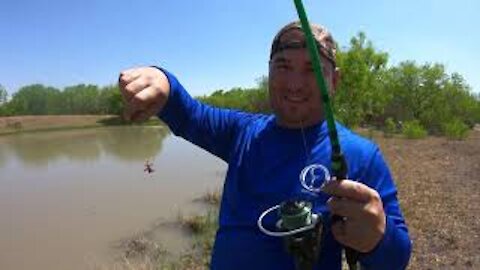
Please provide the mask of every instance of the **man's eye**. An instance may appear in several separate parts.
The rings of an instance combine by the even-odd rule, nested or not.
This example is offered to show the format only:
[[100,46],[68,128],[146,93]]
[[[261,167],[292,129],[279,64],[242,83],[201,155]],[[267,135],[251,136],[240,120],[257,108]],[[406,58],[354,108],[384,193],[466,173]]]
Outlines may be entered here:
[[288,66],[284,65],[277,65],[276,68],[278,70],[287,70],[288,68]]

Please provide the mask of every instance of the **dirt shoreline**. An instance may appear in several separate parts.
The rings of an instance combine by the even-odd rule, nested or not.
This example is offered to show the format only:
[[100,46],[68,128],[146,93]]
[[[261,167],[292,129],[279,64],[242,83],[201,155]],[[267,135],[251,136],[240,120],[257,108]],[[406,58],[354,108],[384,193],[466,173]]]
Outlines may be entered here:
[[34,115],[36,116],[20,116],[0,117],[0,135],[13,134],[23,132],[53,130],[74,128],[95,127],[103,125],[99,121],[111,118],[113,115],[70,115],[40,116]]
[[[27,132],[32,132],[49,131],[74,129],[91,128],[116,125],[122,125],[126,124],[116,115],[37,115],[33,115],[31,116],[20,116],[0,117],[0,135],[8,135]],[[161,122],[152,119],[142,125],[157,125]]]

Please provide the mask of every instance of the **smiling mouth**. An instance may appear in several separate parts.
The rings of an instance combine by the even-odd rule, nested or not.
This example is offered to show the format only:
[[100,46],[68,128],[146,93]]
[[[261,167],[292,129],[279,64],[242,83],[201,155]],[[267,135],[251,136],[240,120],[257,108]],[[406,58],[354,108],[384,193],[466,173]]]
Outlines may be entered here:
[[294,103],[303,103],[307,101],[308,99],[307,97],[301,96],[297,96],[285,95],[284,98],[287,102]]

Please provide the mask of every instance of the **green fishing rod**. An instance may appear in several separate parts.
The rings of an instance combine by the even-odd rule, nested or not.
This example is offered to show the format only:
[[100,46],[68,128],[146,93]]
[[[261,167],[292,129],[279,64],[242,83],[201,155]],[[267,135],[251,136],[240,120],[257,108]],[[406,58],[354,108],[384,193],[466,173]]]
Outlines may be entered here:
[[[304,32],[308,50],[310,55],[315,77],[320,90],[321,97],[323,102],[325,118],[326,118],[329,137],[332,149],[332,154],[331,158],[332,162],[332,175],[338,180],[346,179],[348,170],[344,155],[342,153],[339,141],[332,108],[325,80],[322,71],[322,64],[320,60],[319,52],[311,30],[305,9],[301,0],[294,0],[296,8],[301,24],[301,26]],[[350,270],[356,270],[358,261],[358,252],[350,248],[346,247],[345,252],[346,257]],[[331,221],[335,222],[343,218],[338,216],[333,216]]]

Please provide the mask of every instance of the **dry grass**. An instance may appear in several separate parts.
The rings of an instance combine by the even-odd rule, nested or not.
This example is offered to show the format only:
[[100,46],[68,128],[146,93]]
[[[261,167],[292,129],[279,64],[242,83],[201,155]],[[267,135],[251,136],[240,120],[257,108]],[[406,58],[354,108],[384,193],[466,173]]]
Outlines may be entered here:
[[180,223],[183,228],[185,228],[194,234],[198,234],[202,233],[206,231],[208,227],[208,224],[207,217],[202,215],[196,215],[194,216],[182,217],[178,218],[180,219]]
[[[218,210],[214,209],[210,209],[205,215],[183,216],[180,212],[174,225],[186,231],[192,237],[192,244],[190,248],[179,255],[174,255],[162,247],[162,243],[158,243],[153,240],[151,236],[153,231],[148,231],[139,233],[128,239],[121,241],[119,247],[120,252],[119,257],[115,263],[107,266],[96,266],[90,267],[90,269],[101,270],[172,270],[180,269],[197,270],[205,270],[209,269],[210,257],[213,246],[214,236],[218,226],[217,221]],[[161,227],[161,223],[153,229]]]
[[210,205],[217,206],[220,204],[221,198],[222,195],[220,190],[214,190],[212,191],[210,190],[206,192],[205,193],[200,199],[202,201]]

